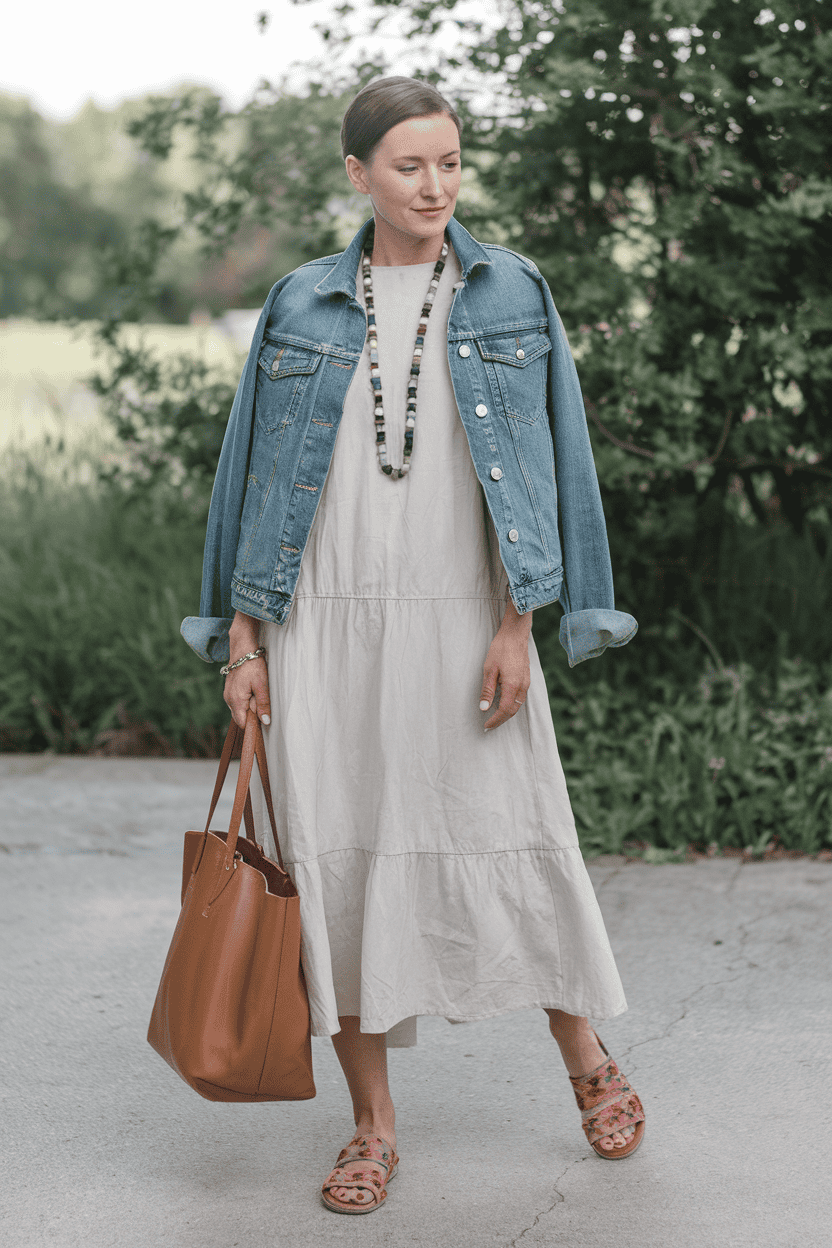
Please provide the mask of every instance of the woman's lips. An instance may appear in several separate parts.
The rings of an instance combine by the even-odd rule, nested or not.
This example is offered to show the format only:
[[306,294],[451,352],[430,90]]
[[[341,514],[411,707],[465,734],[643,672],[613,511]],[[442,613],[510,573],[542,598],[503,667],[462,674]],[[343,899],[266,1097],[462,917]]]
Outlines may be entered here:
[[443,207],[426,209],[417,209],[416,211],[424,215],[431,215],[429,216],[440,215],[445,210],[443,205]]

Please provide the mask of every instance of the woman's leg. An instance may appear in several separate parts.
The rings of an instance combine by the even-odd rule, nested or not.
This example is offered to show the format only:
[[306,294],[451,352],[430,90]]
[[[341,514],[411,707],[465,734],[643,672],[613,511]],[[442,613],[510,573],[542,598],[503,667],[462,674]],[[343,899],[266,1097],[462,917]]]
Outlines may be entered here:
[[[386,1033],[361,1033],[359,1029],[360,1019],[355,1016],[338,1017],[342,1030],[331,1039],[346,1078],[353,1103],[356,1135],[380,1136],[396,1149],[395,1112],[388,1085]],[[364,1160],[345,1163],[348,1171],[367,1169],[374,1162]],[[344,1189],[333,1189],[335,1199],[346,1200],[350,1194]],[[377,1166],[378,1172],[383,1178],[385,1172],[383,1166]]]
[[[551,1032],[558,1044],[569,1075],[575,1077],[587,1074],[607,1060],[586,1017],[571,1015],[557,1009],[546,1009]],[[607,1150],[625,1143],[633,1133],[634,1127],[627,1127],[597,1142]]]

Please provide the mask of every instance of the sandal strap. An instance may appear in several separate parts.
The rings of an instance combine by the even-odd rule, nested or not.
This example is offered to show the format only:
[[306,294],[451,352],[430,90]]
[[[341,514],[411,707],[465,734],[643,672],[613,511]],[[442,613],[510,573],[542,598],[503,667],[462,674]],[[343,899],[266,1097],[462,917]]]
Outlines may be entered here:
[[374,1137],[362,1136],[350,1142],[339,1154],[336,1160],[336,1166],[340,1166],[342,1162],[354,1160],[368,1160],[383,1166],[388,1174],[398,1160],[395,1150],[381,1137]]
[[590,1144],[594,1144],[599,1140],[623,1129],[645,1121],[645,1116],[641,1102],[636,1093],[631,1092],[602,1107],[598,1112],[584,1115],[582,1119],[582,1125]]
[[582,1116],[582,1125],[590,1144],[629,1126],[646,1120],[641,1101],[619,1069],[613,1058],[608,1059],[586,1075],[569,1078]]
[[609,1058],[592,1071],[582,1076],[569,1076],[578,1105],[582,1113],[596,1109],[602,1104],[632,1091],[627,1081],[620,1071],[614,1059]]
[[323,1185],[324,1192],[334,1187],[366,1187],[371,1189],[378,1200],[385,1185],[385,1183],[379,1176],[371,1171],[358,1171],[352,1172],[336,1167]]
[[[398,1162],[398,1157],[388,1142],[381,1137],[360,1136],[353,1140],[339,1153],[335,1167],[323,1185],[322,1192],[329,1194],[332,1188],[367,1189],[370,1193],[376,1206],[386,1199],[386,1184]],[[350,1171],[345,1169],[344,1162],[363,1160],[383,1169],[384,1175],[370,1168]],[[369,1202],[343,1201],[337,1203],[361,1204],[367,1207]]]

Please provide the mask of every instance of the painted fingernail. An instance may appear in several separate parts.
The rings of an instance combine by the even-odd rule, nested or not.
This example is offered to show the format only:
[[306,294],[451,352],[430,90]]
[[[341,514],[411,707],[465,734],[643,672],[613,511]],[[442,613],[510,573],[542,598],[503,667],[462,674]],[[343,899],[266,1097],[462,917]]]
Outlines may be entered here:
[[484,727],[484,732],[488,732],[491,731],[491,728],[486,727],[485,729]]
[[479,710],[483,711],[487,710],[491,704],[488,700],[484,699],[479,702]]
[[264,713],[261,717],[262,723],[266,725],[270,725],[270,716]]

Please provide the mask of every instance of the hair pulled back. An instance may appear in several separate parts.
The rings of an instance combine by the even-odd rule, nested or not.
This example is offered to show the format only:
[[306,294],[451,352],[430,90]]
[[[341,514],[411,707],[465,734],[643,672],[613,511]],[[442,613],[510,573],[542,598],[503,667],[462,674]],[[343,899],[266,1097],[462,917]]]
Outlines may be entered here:
[[352,155],[364,164],[370,159],[375,148],[389,129],[410,118],[446,114],[452,119],[461,135],[462,125],[454,109],[435,87],[426,82],[403,76],[390,76],[373,81],[359,91],[349,106],[343,120],[341,130],[342,157]]

